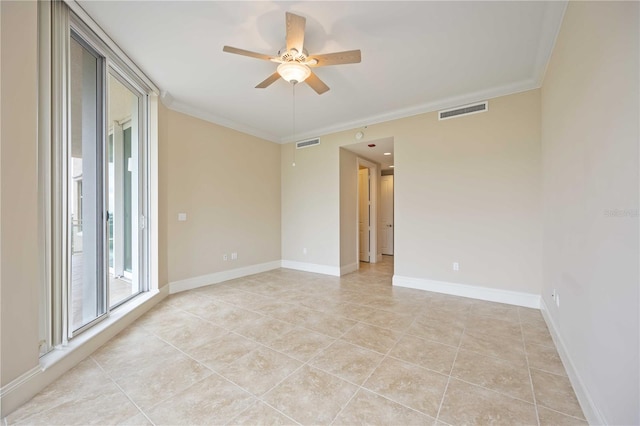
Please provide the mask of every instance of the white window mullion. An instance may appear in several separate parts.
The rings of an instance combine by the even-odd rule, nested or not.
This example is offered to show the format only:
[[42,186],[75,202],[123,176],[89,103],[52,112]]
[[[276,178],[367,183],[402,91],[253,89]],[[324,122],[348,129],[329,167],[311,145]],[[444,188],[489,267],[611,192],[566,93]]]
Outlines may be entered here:
[[69,231],[67,221],[67,203],[66,178],[68,171],[66,143],[69,135],[69,78],[68,74],[69,66],[69,10],[64,4],[54,1],[52,5],[53,20],[52,33],[52,68],[51,93],[52,97],[51,150],[51,180],[50,185],[52,197],[51,202],[51,274],[52,346],[56,347],[66,344],[69,336],[68,305],[68,289],[66,284],[69,278]]
[[51,208],[52,199],[51,184],[52,158],[51,145],[51,74],[52,6],[49,1],[40,1],[38,5],[39,68],[38,77],[38,156],[39,178],[38,182],[39,190],[39,219],[39,258],[42,267],[41,271],[39,291],[39,347],[41,356],[49,352],[53,347],[52,324],[52,288],[50,284],[52,280],[52,248],[51,231],[52,227]]

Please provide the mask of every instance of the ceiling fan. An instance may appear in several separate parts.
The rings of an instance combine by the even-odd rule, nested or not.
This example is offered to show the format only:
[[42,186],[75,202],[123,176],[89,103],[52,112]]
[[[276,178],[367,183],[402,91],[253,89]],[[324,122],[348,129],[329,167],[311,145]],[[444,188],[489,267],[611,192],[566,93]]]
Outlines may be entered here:
[[295,84],[305,81],[317,94],[324,94],[330,88],[310,69],[316,67],[355,63],[359,63],[361,59],[361,51],[357,50],[315,55],[309,55],[304,48],[304,36],[306,20],[304,17],[286,12],[286,46],[275,56],[268,55],[228,46],[223,47],[222,51],[279,63],[277,71],[258,84],[255,88],[266,88],[281,77],[288,82]]

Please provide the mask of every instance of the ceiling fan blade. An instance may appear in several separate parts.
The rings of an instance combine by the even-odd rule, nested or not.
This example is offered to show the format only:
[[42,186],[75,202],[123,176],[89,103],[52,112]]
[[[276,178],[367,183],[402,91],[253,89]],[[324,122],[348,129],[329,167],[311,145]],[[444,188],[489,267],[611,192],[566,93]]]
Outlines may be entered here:
[[304,80],[310,87],[320,95],[324,93],[329,90],[329,87],[312,72],[306,80]]
[[254,87],[257,88],[265,88],[269,86],[280,78],[280,75],[276,72],[275,72],[266,79]]
[[254,52],[229,46],[224,46],[222,51],[229,53],[237,54],[264,60],[268,60],[270,61],[278,58],[264,54]]
[[[361,62],[361,50],[352,50],[348,51],[332,53],[316,55],[312,55],[308,58],[307,62],[309,66],[314,67],[326,66],[344,64],[357,63]],[[316,64],[308,63],[308,61],[314,60],[318,60]]]
[[306,22],[306,18],[287,12],[286,15],[286,46],[287,50],[296,49],[298,53],[303,53],[304,35]]

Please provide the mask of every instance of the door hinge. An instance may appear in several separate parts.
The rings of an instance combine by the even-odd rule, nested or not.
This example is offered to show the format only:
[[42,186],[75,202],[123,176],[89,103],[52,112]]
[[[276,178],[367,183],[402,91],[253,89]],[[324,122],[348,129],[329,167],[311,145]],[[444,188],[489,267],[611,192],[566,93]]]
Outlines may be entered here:
[[143,216],[140,216],[140,229],[145,229],[146,225],[145,216],[141,215]]

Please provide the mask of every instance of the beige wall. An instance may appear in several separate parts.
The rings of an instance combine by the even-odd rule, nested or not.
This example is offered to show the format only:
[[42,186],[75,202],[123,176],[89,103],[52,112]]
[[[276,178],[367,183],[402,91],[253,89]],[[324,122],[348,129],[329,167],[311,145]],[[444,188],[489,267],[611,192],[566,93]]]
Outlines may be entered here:
[[1,109],[0,182],[0,240],[1,264],[0,269],[1,335],[1,385],[3,386],[38,365],[38,282],[39,276],[38,241],[37,100],[37,4],[33,2],[21,2],[1,1],[0,6],[1,21],[0,26],[1,53],[0,72]]
[[[435,112],[368,126],[365,141],[394,136],[395,176],[395,274],[419,279],[436,280],[539,294],[541,277],[540,162],[540,92],[536,90],[491,100],[488,112],[471,116],[439,122]],[[353,143],[356,130],[322,136],[319,146],[298,151],[295,169],[286,161],[282,162],[283,193],[283,259],[333,266],[341,265],[337,250],[340,246],[340,146]],[[283,158],[291,158],[292,143],[282,147]],[[452,261],[459,261],[462,269],[456,273],[451,270]],[[306,258],[301,251],[302,247],[311,247]]]
[[[280,260],[281,205],[280,194],[280,146],[270,142],[167,109],[163,113],[166,117],[166,142],[165,152],[166,158],[162,164],[160,193],[166,192],[166,200],[161,198],[160,215],[166,217],[166,238],[167,274],[169,283],[245,266]],[[222,262],[222,254],[238,252],[238,260]],[[178,222],[177,217],[180,212],[187,213],[187,222]]]
[[358,202],[358,163],[356,154],[341,148],[339,151],[340,161],[340,266],[344,267],[355,264],[357,265],[359,260],[357,256],[358,220],[357,214]]
[[168,257],[169,244],[168,240],[169,200],[167,188],[169,181],[169,150],[170,146],[168,138],[168,121],[169,110],[160,102],[158,102],[158,222],[158,262],[159,266],[158,275],[158,288],[163,287],[169,283],[169,255]]
[[[579,379],[597,408],[593,422],[611,424],[640,424],[639,317],[638,181],[639,101],[639,3],[577,2],[569,4],[543,86],[542,97],[542,136],[544,212],[544,282],[542,295]],[[551,297],[554,288],[559,293],[561,303],[558,309]]]
[[[490,100],[489,112],[439,122],[435,113],[413,118],[403,126],[404,134],[395,138],[395,275],[481,286],[528,293],[539,294],[541,274],[540,199],[540,93],[536,90]],[[454,272],[451,265],[455,261],[460,262],[460,272]]]
[[[292,166],[294,143],[281,146],[282,200],[282,259],[327,266],[337,268],[340,264],[340,216],[339,205],[340,201],[339,180],[339,136],[334,135],[326,137],[322,136],[320,145],[295,151],[296,167]],[[307,248],[307,255],[303,254],[303,248]]]

